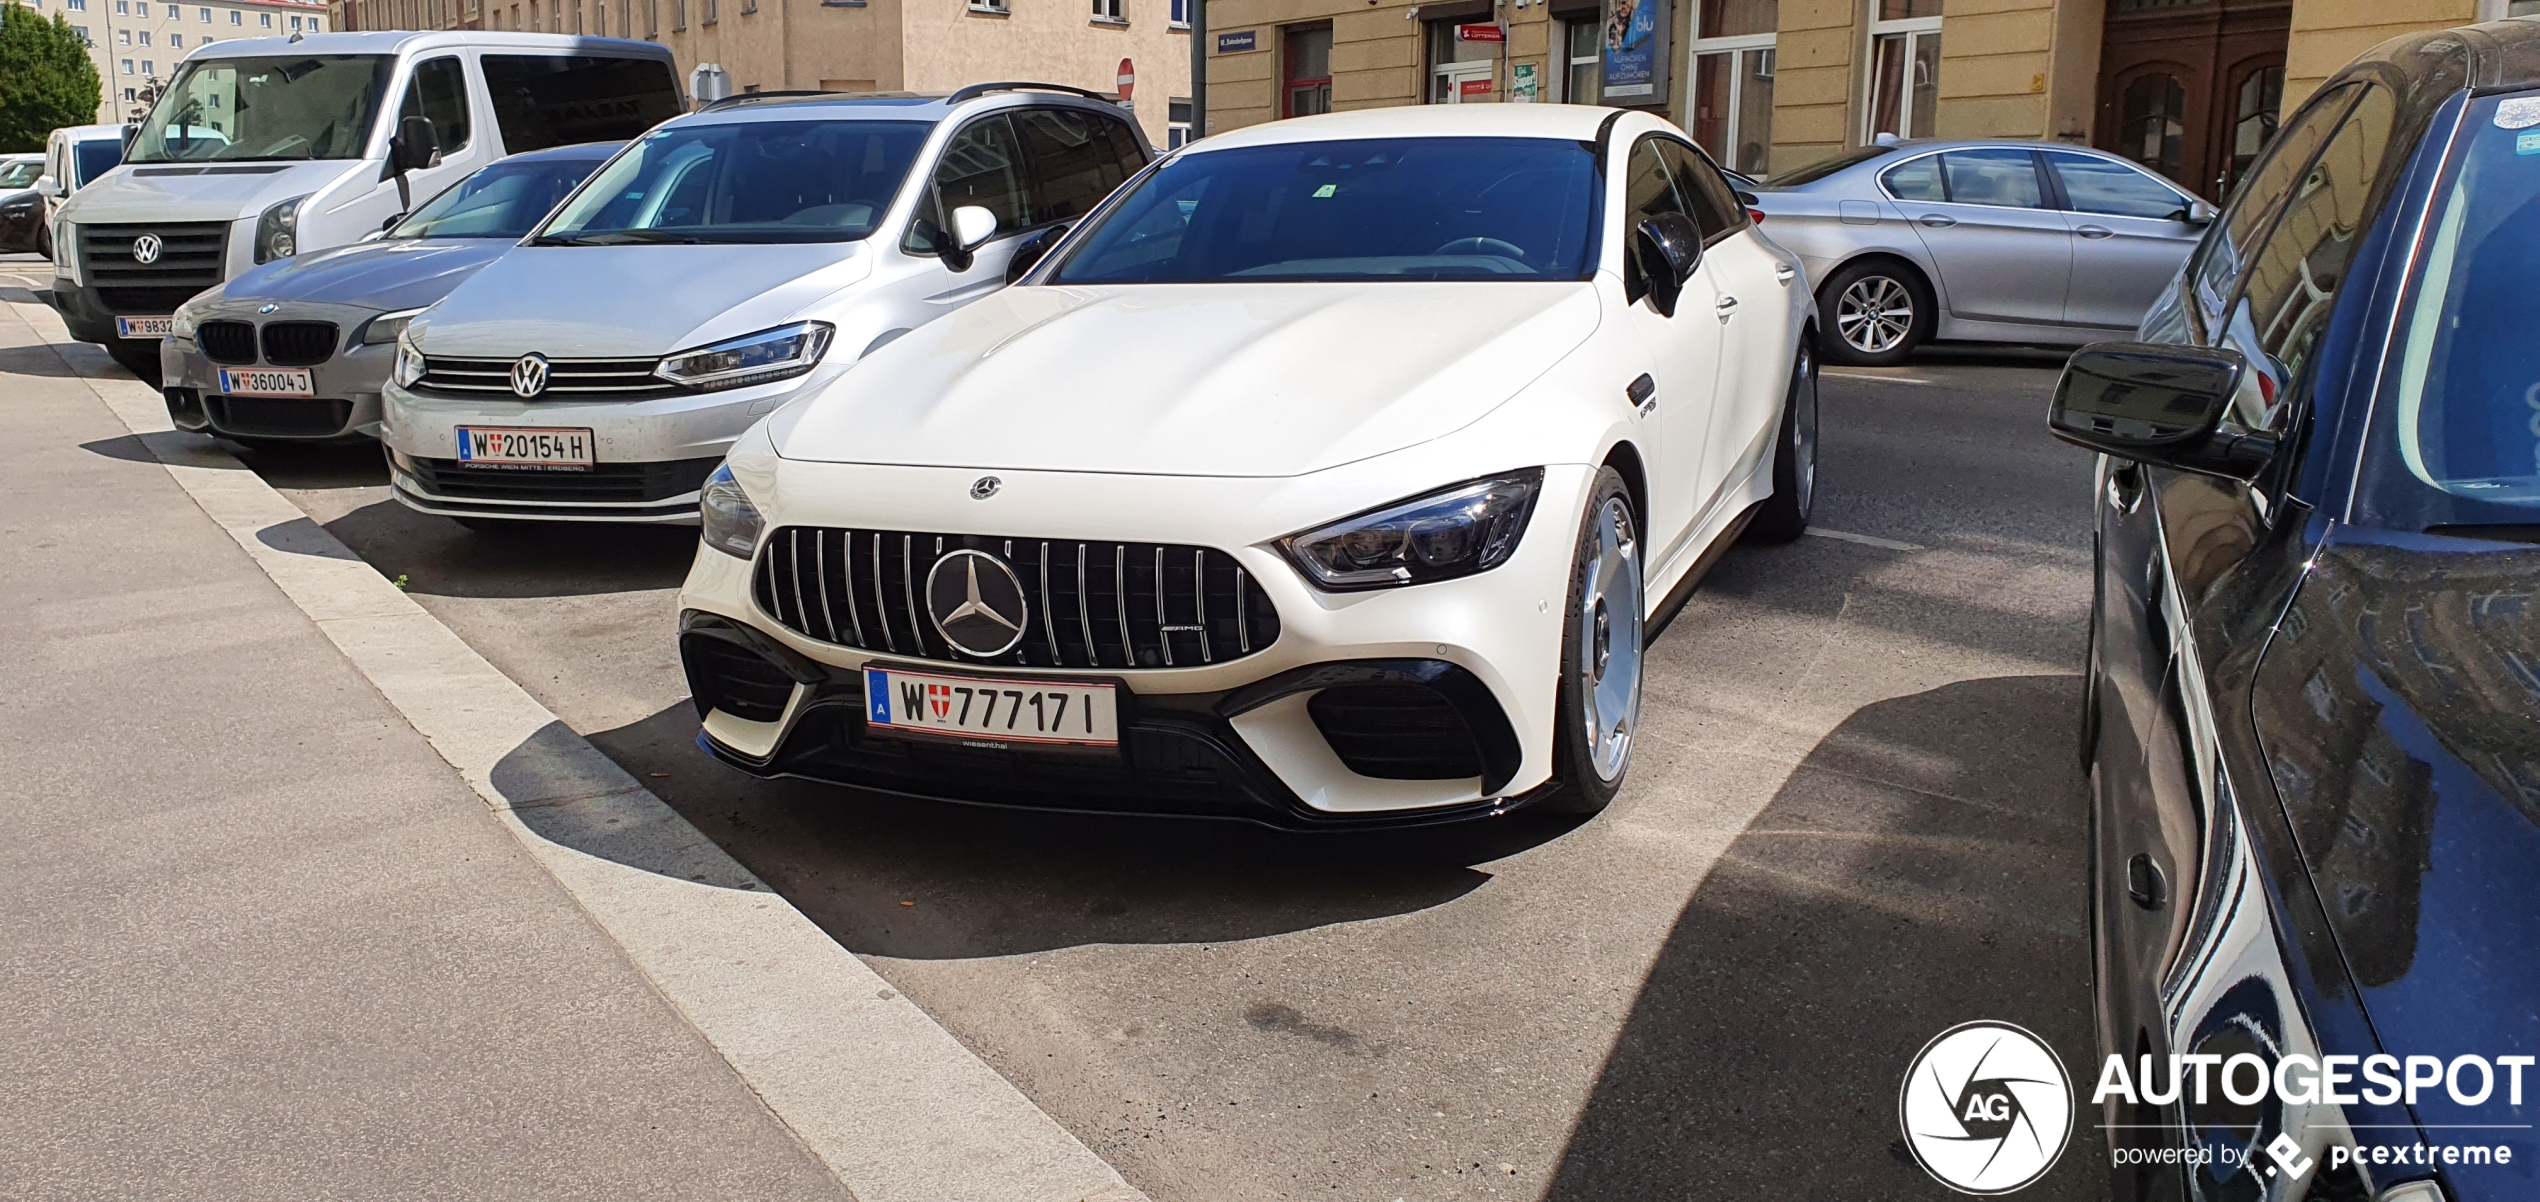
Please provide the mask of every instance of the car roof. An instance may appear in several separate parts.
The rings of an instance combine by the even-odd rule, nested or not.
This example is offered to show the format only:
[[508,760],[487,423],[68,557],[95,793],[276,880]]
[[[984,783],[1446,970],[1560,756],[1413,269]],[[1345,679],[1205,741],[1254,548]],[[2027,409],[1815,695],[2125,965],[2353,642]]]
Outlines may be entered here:
[[1609,119],[1624,110],[1595,106],[1561,104],[1421,105],[1344,111],[1264,123],[1212,136],[1191,146],[1188,154],[1251,146],[1374,138],[1447,136],[1553,138],[1580,141],[1593,141]]
[[987,108],[1029,105],[1061,105],[1119,114],[1127,112],[1112,102],[1049,86],[1024,84],[1012,86],[988,85],[956,92],[930,93],[900,91],[739,94],[712,102],[706,107],[677,119],[679,125],[726,122],[826,120],[881,120],[935,123],[961,112]]
[[610,157],[626,144],[622,140],[571,144],[518,153],[497,161],[506,163],[521,162],[601,160]]
[[453,47],[527,50],[604,52],[618,56],[667,59],[671,57],[667,48],[641,40],[574,35],[456,30],[452,31],[381,31],[335,32],[226,40],[200,46],[183,59],[292,55],[386,55]]
[[91,125],[63,127],[51,132],[64,137],[66,141],[77,142],[106,139],[121,140],[125,126],[120,125],[99,124]]

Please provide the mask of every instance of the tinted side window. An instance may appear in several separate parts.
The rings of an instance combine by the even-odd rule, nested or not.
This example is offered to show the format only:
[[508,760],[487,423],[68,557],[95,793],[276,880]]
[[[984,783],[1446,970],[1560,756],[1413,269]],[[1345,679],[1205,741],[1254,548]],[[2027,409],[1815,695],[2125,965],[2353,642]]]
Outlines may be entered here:
[[1891,194],[1899,200],[1931,202],[1946,202],[1948,196],[1941,177],[1939,156],[1933,155],[1914,160],[1890,169],[1880,177]]
[[2185,218],[2186,201],[2174,190],[2129,165],[2077,154],[2047,152],[2046,158],[2062,186],[2073,212],[2158,219]]
[[480,62],[507,155],[567,144],[631,139],[680,112],[678,93],[668,65],[657,60],[571,56],[487,55]]
[[2253,369],[2273,375],[2272,385],[2245,392],[2233,416],[2252,429],[2268,427],[2326,322],[2366,225],[2366,203],[2382,167],[2395,120],[2395,97],[2385,88],[2369,87],[2342,126],[2301,176],[2272,231],[2249,258],[2243,298],[2234,308],[2225,336],[2252,358]]
[[1714,165],[1699,151],[1678,142],[1667,141],[1660,143],[1662,155],[1669,163],[1707,244],[1746,226],[1749,220],[1745,209]]
[[1143,170],[1150,160],[1134,133],[1125,122],[1106,122],[1108,140],[1114,157],[1123,173],[1124,180]]
[[1978,149],[1950,152],[1941,156],[1948,198],[1951,203],[2004,207],[2043,208],[2043,194],[2032,151],[2008,149]]
[[[935,186],[945,221],[956,208],[974,205],[988,209],[997,219],[997,237],[1029,226],[1031,207],[1022,155],[1009,117],[1001,113],[983,117],[962,128],[947,145],[935,172]],[[918,219],[913,223],[905,247],[913,253],[934,253],[940,243],[933,204],[921,202]]]
[[1039,225],[1071,219],[1089,211],[1127,178],[1111,145],[1110,130],[1120,122],[1069,110],[1029,109],[1013,115],[1031,167],[1030,225]]
[[2249,247],[2298,180],[2313,155],[2333,130],[2361,85],[2350,84],[2309,104],[2292,122],[2282,128],[2258,165],[2246,175],[2208,236],[2191,271],[2199,304],[2210,330],[2237,287],[2246,261],[2243,248]]
[[439,149],[446,153],[466,147],[470,138],[469,108],[463,64],[455,56],[428,60],[417,65],[400,111],[400,118],[422,116],[432,123]]
[[1626,164],[1623,263],[1627,297],[1635,301],[1646,292],[1646,282],[1630,249],[1632,232],[1642,221],[1663,213],[1678,213],[1691,217],[1691,210],[1680,192],[1673,174],[1662,158],[1659,149],[1662,139],[1644,136],[1634,147]]

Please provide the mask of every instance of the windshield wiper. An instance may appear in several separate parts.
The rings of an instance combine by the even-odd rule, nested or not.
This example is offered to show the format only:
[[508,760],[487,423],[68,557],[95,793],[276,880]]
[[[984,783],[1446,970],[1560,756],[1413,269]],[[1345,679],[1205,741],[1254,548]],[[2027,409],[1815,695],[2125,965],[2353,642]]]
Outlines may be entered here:
[[531,246],[591,246],[637,244],[707,244],[709,240],[692,235],[656,230],[636,229],[572,235],[548,235],[532,240]]

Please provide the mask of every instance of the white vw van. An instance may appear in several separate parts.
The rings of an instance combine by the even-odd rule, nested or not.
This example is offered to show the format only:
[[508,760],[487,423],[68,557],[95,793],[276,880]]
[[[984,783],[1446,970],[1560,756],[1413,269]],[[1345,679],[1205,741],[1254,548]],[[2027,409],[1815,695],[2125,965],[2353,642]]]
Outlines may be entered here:
[[55,217],[55,302],[75,338],[103,344],[136,375],[157,382],[159,341],[177,304],[260,263],[358,240],[486,164],[512,154],[565,144],[629,139],[684,110],[669,49],[641,41],[558,35],[456,31],[334,33],[213,43],[189,55],[129,144],[121,167],[80,189]]

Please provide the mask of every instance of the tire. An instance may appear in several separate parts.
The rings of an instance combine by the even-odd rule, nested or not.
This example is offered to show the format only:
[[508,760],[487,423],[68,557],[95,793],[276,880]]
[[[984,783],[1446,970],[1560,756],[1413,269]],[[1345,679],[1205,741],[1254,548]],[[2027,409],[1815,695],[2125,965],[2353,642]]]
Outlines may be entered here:
[[137,378],[155,389],[163,386],[157,342],[120,341],[106,348],[111,358]]
[[39,221],[36,239],[36,252],[48,260],[54,259],[54,245],[49,225],[43,224]]
[[1773,471],[1774,491],[1747,526],[1746,539],[1765,544],[1787,543],[1802,536],[1810,521],[1817,478],[1819,435],[1818,378],[1816,356],[1810,342],[1804,337],[1797,354],[1778,435]]
[[[1930,339],[1936,324],[1935,302],[1931,290],[1918,273],[1893,260],[1872,260],[1851,264],[1837,271],[1819,291],[1820,328],[1825,334],[1824,356],[1835,363],[1865,366],[1890,366],[1902,362],[1911,351]],[[1851,324],[1846,326],[1847,305]]]
[[1562,640],[1554,742],[1554,780],[1559,790],[1540,804],[1552,812],[1584,816],[1602,811],[1616,796],[1627,773],[1642,696],[1644,606],[1641,549],[1630,495],[1621,475],[1610,466],[1600,469],[1576,539]]

